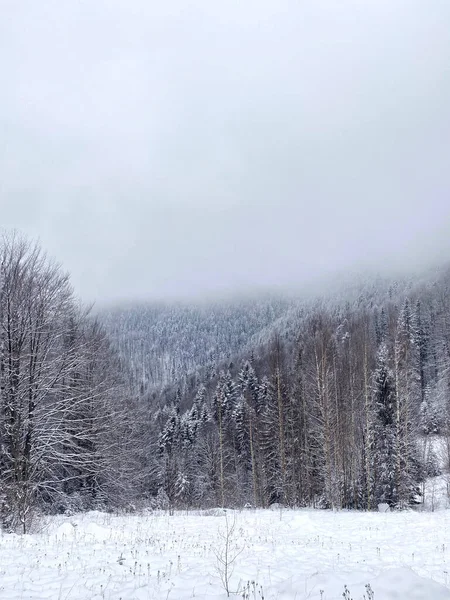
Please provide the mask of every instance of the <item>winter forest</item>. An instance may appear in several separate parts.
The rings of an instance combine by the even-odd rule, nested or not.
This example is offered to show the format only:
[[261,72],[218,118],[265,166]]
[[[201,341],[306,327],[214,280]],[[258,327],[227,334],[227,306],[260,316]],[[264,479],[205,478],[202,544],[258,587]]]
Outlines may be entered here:
[[450,442],[450,273],[446,267],[404,279],[376,278],[333,289],[319,297],[287,294],[205,303],[140,304],[105,309],[82,306],[71,286],[69,275],[35,243],[12,233],[1,238],[0,323],[0,445],[1,520],[4,531],[25,531],[34,515],[99,510],[135,510],[139,505],[165,509],[283,505],[287,507],[347,508],[372,511],[381,503],[400,509],[424,503],[424,479],[438,474],[441,467],[434,456],[432,440],[437,434]]

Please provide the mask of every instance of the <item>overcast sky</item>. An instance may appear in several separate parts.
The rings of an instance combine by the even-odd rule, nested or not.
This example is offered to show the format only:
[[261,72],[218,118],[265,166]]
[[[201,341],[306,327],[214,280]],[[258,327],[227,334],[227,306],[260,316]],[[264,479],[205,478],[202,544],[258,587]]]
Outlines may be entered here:
[[35,238],[72,273],[74,286],[84,299],[97,301],[217,293],[256,286],[296,284],[343,269],[419,262],[440,257],[450,260],[450,1],[443,0],[0,0],[0,226],[18,229]]

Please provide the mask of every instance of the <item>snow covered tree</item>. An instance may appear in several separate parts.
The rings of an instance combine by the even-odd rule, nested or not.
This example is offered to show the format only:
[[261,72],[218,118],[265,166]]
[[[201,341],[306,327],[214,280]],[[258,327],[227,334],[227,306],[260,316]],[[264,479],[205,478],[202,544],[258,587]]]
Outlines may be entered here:
[[395,507],[398,500],[396,477],[396,457],[395,453],[396,433],[396,394],[394,377],[389,364],[389,355],[387,345],[383,342],[378,351],[376,369],[374,375],[374,394],[376,410],[376,419],[372,436],[373,444],[371,455],[371,465],[370,472],[372,477],[369,483],[370,489],[371,504],[375,507],[380,503],[385,503]]
[[0,440],[2,451],[0,459],[0,481],[8,509],[3,511],[3,524],[10,529],[26,531],[33,507],[38,506],[49,511],[67,507],[66,498],[82,488],[89,491],[91,499],[112,499],[113,491],[124,498],[124,487],[131,488],[124,473],[126,455],[132,462],[125,396],[118,378],[119,366],[100,326],[89,320],[87,312],[80,308],[74,298],[68,275],[56,264],[48,259],[40,247],[14,234],[3,236],[0,245],[1,272],[0,315]]
[[397,492],[398,496],[397,501],[400,506],[405,506],[413,502],[418,492],[418,484],[422,476],[422,472],[417,445],[417,433],[422,392],[420,382],[420,353],[417,343],[417,331],[408,299],[406,299],[399,316],[394,353],[395,382],[396,392],[396,415],[395,420],[396,434],[395,441]]

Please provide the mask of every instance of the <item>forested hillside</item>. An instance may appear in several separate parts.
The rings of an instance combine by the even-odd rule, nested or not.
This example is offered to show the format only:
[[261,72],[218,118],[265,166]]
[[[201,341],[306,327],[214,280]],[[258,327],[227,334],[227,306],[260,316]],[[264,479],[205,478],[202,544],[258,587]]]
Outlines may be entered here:
[[217,365],[249,349],[257,336],[262,334],[294,307],[295,301],[282,297],[269,296],[265,298],[256,298],[231,302],[212,302],[208,304],[143,304],[126,308],[118,307],[100,312],[100,316],[130,373],[132,384],[136,386],[141,395],[164,387],[202,368],[214,369]]
[[450,440],[450,275],[446,268],[416,279],[370,279],[327,292],[318,297],[271,297],[197,305],[178,304],[134,306],[91,315],[77,300],[67,274],[38,247],[13,234],[1,239],[0,320],[0,442],[1,519],[4,529],[26,531],[35,510],[50,512],[119,508],[143,505],[170,507],[255,506],[282,505],[374,509],[381,501],[399,509],[422,502],[423,480],[440,472],[430,443],[436,434]]
[[[373,509],[381,502],[400,507],[420,502],[421,482],[438,468],[426,439],[435,433],[447,434],[450,351],[450,309],[448,272],[444,269],[416,280],[375,279],[350,286],[315,300],[277,301],[276,311],[271,304],[225,304],[220,308],[137,308],[121,314],[121,333],[113,326],[123,360],[132,363],[134,373],[146,372],[148,362],[136,353],[135,339],[126,332],[131,322],[131,334],[136,334],[138,322],[150,335],[155,364],[165,361],[169,385],[157,393],[141,386],[141,402],[148,406],[148,426],[158,444],[150,460],[154,476],[148,480],[148,496],[158,495],[169,505],[251,504],[265,507],[271,503]],[[165,334],[159,349],[156,331],[163,328],[163,314],[170,315],[167,326],[173,338],[169,345]],[[188,363],[178,359],[184,348],[191,348]],[[220,352],[207,354],[206,348],[221,348]],[[140,344],[145,347],[145,337],[141,333]],[[245,327],[249,321],[259,327]],[[175,331],[181,334],[178,346]],[[260,315],[277,317],[263,320]]]

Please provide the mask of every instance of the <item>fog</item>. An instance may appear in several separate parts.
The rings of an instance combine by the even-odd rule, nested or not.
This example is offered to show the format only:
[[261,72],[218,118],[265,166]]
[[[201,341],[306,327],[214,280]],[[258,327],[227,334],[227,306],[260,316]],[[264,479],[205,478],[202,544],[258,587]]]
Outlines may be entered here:
[[308,285],[311,281],[349,270],[411,267],[450,258],[450,3],[446,0],[297,0],[200,1],[92,0],[65,2],[58,0],[1,0],[0,41],[0,225],[40,240],[43,246],[71,272],[74,286],[83,299],[102,302],[126,299],[200,297],[261,288]]

